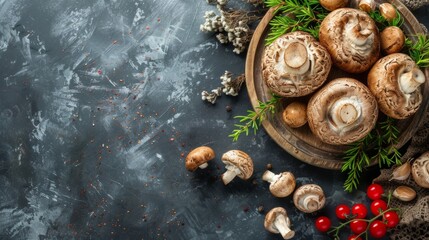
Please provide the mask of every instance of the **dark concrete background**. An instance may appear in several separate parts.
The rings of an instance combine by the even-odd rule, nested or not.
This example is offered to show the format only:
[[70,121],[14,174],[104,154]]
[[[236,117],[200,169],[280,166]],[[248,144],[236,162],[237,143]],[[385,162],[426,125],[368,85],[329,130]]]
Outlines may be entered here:
[[[241,136],[238,142],[232,142],[228,136],[234,127],[234,116],[244,114],[251,106],[245,89],[236,97],[222,96],[214,106],[201,101],[201,91],[215,88],[220,85],[219,77],[227,70],[237,74],[244,72],[245,55],[235,55],[231,48],[219,44],[213,36],[199,31],[204,12],[216,9],[202,0],[138,0],[132,1],[104,0],[31,0],[0,0],[0,239],[281,239],[263,229],[264,214],[256,209],[261,206],[267,211],[273,207],[281,206],[287,209],[298,239],[326,239],[324,235],[316,232],[313,227],[314,218],[323,214],[331,215],[336,204],[366,201],[364,190],[373,177],[378,175],[377,169],[370,169],[363,177],[361,189],[351,194],[344,193],[342,186],[345,176],[339,173],[310,166],[292,157],[273,142],[263,129],[254,136]],[[294,207],[291,198],[277,199],[268,192],[268,185],[260,179],[268,163],[272,163],[274,173],[287,170],[296,174],[298,186],[308,182],[322,185],[327,197],[327,207],[316,214],[303,214]],[[225,187],[218,177],[225,171],[219,156],[231,149],[242,149],[253,158],[255,165],[254,177],[249,181],[235,180]],[[217,157],[206,170],[189,173],[184,169],[184,157],[192,148],[207,144],[215,150]],[[418,18],[428,26],[429,7],[415,12]],[[227,106],[233,107],[231,112],[226,111]]]

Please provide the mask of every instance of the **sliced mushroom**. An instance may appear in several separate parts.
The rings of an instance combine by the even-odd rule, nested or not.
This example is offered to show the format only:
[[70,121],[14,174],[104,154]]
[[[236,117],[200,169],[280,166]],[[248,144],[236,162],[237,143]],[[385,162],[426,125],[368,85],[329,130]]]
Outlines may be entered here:
[[294,231],[290,229],[290,220],[287,215],[287,213],[285,209],[281,207],[277,207],[272,209],[266,214],[264,225],[265,229],[272,233],[278,234],[279,233],[282,235],[283,239],[290,239],[294,237],[295,233]]
[[289,126],[293,128],[297,128],[302,126],[306,124],[307,123],[306,104],[299,102],[293,102],[288,105],[287,105],[282,114],[283,121]]
[[301,211],[307,213],[311,213],[321,209],[325,204],[325,197],[324,193],[322,189],[319,185],[313,184],[305,184],[307,185],[303,185],[297,189],[296,190],[293,196],[294,205]]
[[262,71],[264,80],[271,91],[276,94],[283,97],[295,97],[307,95],[313,92],[325,82],[328,76],[332,63],[328,51],[309,34],[301,31],[294,31],[286,34],[276,39],[273,43],[266,47],[262,61],[263,69]]
[[409,202],[407,201],[411,201],[416,197],[416,193],[417,194],[415,190],[407,186],[399,186],[393,191],[392,195],[396,198],[402,201]]
[[420,186],[424,188],[429,188],[429,151],[424,153],[413,162],[412,167],[412,175],[415,182]]
[[319,0],[319,2],[326,10],[330,11],[337,10],[335,9],[346,7],[348,3],[348,0]]
[[381,48],[386,54],[390,54],[400,52],[402,49],[405,43],[405,36],[403,32],[399,27],[393,26],[389,26],[384,29],[380,34]]
[[229,183],[237,176],[242,179],[245,180],[249,179],[253,173],[253,162],[249,155],[242,151],[238,150],[231,150],[225,153],[224,153],[221,159],[224,164],[227,170],[221,177],[224,184],[226,185]]
[[359,9],[364,11],[368,13],[373,12],[375,10],[376,6],[376,4],[374,0],[360,0],[359,3]]
[[296,183],[294,175],[290,172],[283,172],[279,174],[276,174],[268,170],[266,170],[261,178],[265,181],[269,182],[270,184],[269,188],[271,193],[276,197],[286,197],[290,195],[293,191],[295,189]]
[[319,33],[319,40],[322,45],[326,47],[330,54],[333,62],[336,66],[345,71],[351,73],[361,73],[367,70],[378,60],[380,52],[380,43],[378,29],[375,23],[369,15],[365,12],[357,9],[347,8],[340,8],[328,14],[321,23]]
[[380,3],[379,9],[380,13],[387,21],[391,21],[396,18],[397,14],[395,7],[392,4],[388,3],[382,3],[381,5]]
[[420,107],[422,100],[421,85],[426,81],[424,73],[420,70],[416,64],[408,55],[401,53],[395,53],[386,56],[377,61],[371,69],[368,75],[368,87],[376,98],[381,111],[388,116],[397,119],[406,119],[415,113]]
[[331,81],[313,95],[307,106],[308,123],[311,131],[322,141],[329,144],[338,145],[350,144],[363,138],[374,128],[378,117],[378,109],[376,100],[366,86],[357,80],[350,78],[339,78]]
[[192,150],[186,157],[185,161],[185,165],[186,169],[190,171],[194,171],[199,168],[203,169],[207,167],[208,166],[207,162],[215,158],[215,153],[213,149],[209,147],[205,146],[201,146]]

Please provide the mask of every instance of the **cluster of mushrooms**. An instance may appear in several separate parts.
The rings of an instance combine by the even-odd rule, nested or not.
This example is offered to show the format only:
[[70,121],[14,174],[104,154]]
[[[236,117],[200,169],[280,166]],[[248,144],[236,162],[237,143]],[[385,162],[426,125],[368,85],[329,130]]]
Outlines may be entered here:
[[[269,189],[273,196],[280,198],[289,196],[293,194],[293,201],[296,208],[305,213],[311,213],[321,209],[325,204],[325,196],[321,187],[316,184],[304,184],[296,189],[296,184],[295,177],[292,173],[287,171],[277,174],[267,169],[262,175],[262,179],[270,184]],[[229,150],[222,155],[221,160],[225,165],[226,172],[221,175],[221,179],[225,185],[229,184],[236,176],[244,180],[250,179],[253,174],[254,168],[253,161],[249,155],[240,150]],[[291,223],[284,208],[277,207],[270,210],[266,215],[264,223],[264,227],[272,233],[281,234],[284,239],[289,239],[294,237],[295,233],[291,228]],[[200,146],[189,152],[185,159],[185,166],[187,170],[193,172],[200,168],[203,169],[207,167],[209,161],[215,159],[216,154],[212,148],[205,146]]]
[[[320,0],[321,5],[331,12],[327,16],[320,24],[319,41],[304,31],[298,31],[287,33],[277,39],[265,48],[262,61],[262,73],[264,81],[269,89],[275,94],[282,97],[289,98],[290,102],[283,110],[282,117],[285,123],[292,128],[298,128],[308,124],[312,133],[324,143],[336,145],[350,144],[363,138],[374,128],[381,112],[387,116],[396,119],[406,119],[416,113],[422,102],[421,86],[426,80],[424,74],[410,56],[401,52],[405,42],[405,37],[403,31],[395,26],[386,27],[381,33],[373,19],[369,16],[368,12],[374,11],[377,7],[383,17],[388,21],[392,21],[398,13],[393,5],[389,3],[383,3],[377,6],[373,0],[362,0],[357,3],[359,9],[348,7],[348,0],[338,0],[334,1]],[[367,74],[366,83],[353,77],[343,77],[330,79],[330,72],[333,65],[350,76]]]

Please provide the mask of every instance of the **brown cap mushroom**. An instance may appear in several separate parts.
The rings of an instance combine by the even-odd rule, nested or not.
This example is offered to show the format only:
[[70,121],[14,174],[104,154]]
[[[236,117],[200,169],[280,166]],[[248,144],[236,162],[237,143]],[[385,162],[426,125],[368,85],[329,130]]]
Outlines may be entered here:
[[307,123],[306,104],[299,102],[292,102],[285,108],[282,114],[283,121],[289,126],[293,128],[297,128],[302,126],[306,124]]
[[281,207],[277,207],[272,209],[266,214],[264,224],[265,229],[272,233],[278,234],[279,233],[282,235],[283,239],[290,239],[294,237],[295,233],[295,232],[290,229],[290,219],[288,218],[287,213],[285,209]]
[[322,189],[319,185],[313,184],[305,184],[307,185],[303,185],[296,190],[293,196],[294,205],[301,211],[307,213],[311,213],[316,211],[324,207],[325,203],[325,197],[324,193]]
[[186,169],[190,171],[194,171],[198,168],[204,169],[208,166],[207,162],[215,158],[215,153],[213,149],[209,147],[205,146],[201,146],[192,150],[186,157],[185,161],[185,165]]
[[307,106],[308,123],[311,130],[320,140],[326,143],[336,145],[350,144],[363,138],[374,128],[378,117],[378,110],[377,103],[375,98],[366,86],[357,80],[350,78],[337,78],[327,84],[313,95]]
[[263,78],[269,89],[274,93],[283,97],[294,97],[303,96],[312,93],[324,83],[330,71],[332,63],[328,51],[320,44],[308,33],[300,31],[296,31],[285,34],[277,39],[267,47],[266,46],[262,61],[262,69]]
[[376,4],[374,0],[360,0],[359,3],[359,9],[364,11],[368,13],[369,13],[375,10],[376,6]]
[[265,181],[269,182],[270,184],[269,188],[271,193],[276,197],[286,197],[290,195],[293,191],[295,189],[296,183],[295,178],[293,174],[289,172],[283,172],[279,174],[276,174],[268,170],[266,170],[261,178]]
[[424,188],[429,188],[429,151],[424,153],[413,162],[412,167],[412,175],[415,182],[420,186]]
[[388,116],[397,119],[406,119],[415,113],[418,109],[422,101],[422,94],[419,86],[425,82],[425,75],[418,67],[414,61],[407,55],[402,53],[395,53],[385,56],[376,62],[368,74],[368,87],[376,98],[381,111]]
[[242,151],[238,150],[231,150],[225,153],[224,153],[221,159],[226,166],[225,167],[227,170],[221,177],[224,184],[227,185],[231,181],[237,176],[242,179],[245,180],[249,179],[253,173],[253,162],[249,155]]
[[337,10],[335,9],[346,7],[348,3],[348,0],[319,0],[319,2],[326,10],[330,11]]
[[387,21],[391,21],[396,18],[397,14],[395,7],[392,4],[388,3],[383,3],[379,5],[379,9],[380,13]]
[[372,18],[365,12],[360,10],[349,8],[340,8],[328,14],[322,22],[320,26],[319,35],[319,40],[322,45],[326,47],[330,54],[333,62],[336,66],[345,71],[351,73],[361,73],[367,70],[378,60],[380,52],[380,43],[378,29]]
[[386,54],[390,54],[400,52],[402,49],[405,43],[405,36],[403,32],[399,27],[395,26],[389,26],[384,29],[380,34],[381,48]]

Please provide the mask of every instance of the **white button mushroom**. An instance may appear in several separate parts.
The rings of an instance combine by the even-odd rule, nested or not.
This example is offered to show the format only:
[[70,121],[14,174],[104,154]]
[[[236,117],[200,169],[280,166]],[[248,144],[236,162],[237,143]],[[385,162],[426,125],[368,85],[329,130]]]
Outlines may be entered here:
[[194,171],[199,168],[203,169],[207,167],[208,163],[207,162],[215,158],[215,153],[213,149],[209,147],[205,146],[201,146],[194,149],[186,156],[185,161],[185,165],[186,169],[190,171]]
[[420,186],[424,188],[429,188],[429,151],[424,153],[413,162],[412,167],[412,175],[415,182]]
[[266,214],[264,225],[265,229],[272,233],[278,234],[279,233],[282,235],[283,239],[290,239],[294,237],[295,233],[294,231],[290,229],[290,219],[288,218],[287,213],[285,209],[281,207],[277,207],[272,209]]
[[325,197],[324,193],[322,189],[319,185],[313,184],[305,184],[307,185],[303,185],[296,190],[293,196],[294,205],[301,211],[307,213],[311,213],[321,209],[325,204]]
[[295,178],[293,174],[289,172],[283,172],[279,174],[276,174],[268,170],[266,170],[261,178],[265,181],[269,182],[270,184],[269,188],[271,193],[276,197],[286,197],[290,195],[293,191],[295,189],[296,183]]
[[302,126],[306,124],[307,123],[306,104],[299,102],[293,102],[289,104],[288,104],[284,110],[283,109],[282,117],[283,121],[289,126],[293,128],[297,128]]
[[242,151],[238,150],[231,150],[225,153],[224,153],[221,159],[225,166],[227,170],[221,177],[224,184],[226,185],[230,182],[237,176],[242,179],[245,180],[249,179],[253,173],[253,162],[249,155]]

